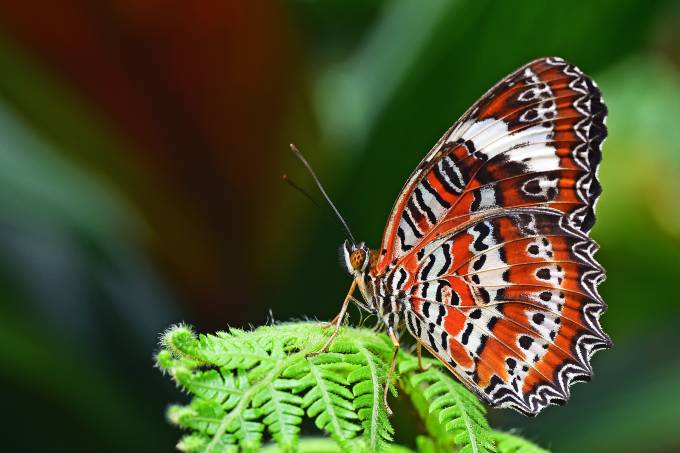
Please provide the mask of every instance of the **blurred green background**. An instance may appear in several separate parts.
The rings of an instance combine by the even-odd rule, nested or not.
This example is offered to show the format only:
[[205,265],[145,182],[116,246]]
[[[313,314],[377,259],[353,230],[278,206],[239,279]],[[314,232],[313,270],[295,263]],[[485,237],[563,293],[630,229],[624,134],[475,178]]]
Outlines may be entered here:
[[[335,314],[350,281],[338,262],[337,248],[343,237],[335,221],[280,181],[283,172],[313,192],[313,185],[286,147],[294,141],[306,154],[358,236],[375,248],[396,195],[415,165],[452,122],[493,83],[533,57],[560,55],[596,78],[609,108],[610,133],[600,173],[603,189],[594,236],[602,247],[598,257],[609,273],[601,291],[610,308],[602,320],[616,347],[594,357],[594,381],[574,387],[571,401],[532,420],[503,409],[489,411],[494,427],[514,430],[554,451],[680,451],[680,328],[680,295],[673,287],[680,276],[680,3],[665,1],[492,2],[485,0],[350,0],[265,2],[145,0],[39,2],[0,1],[0,366],[2,451],[171,451],[180,434],[164,420],[165,405],[186,399],[152,364],[159,333],[171,323],[185,321],[204,331],[305,317],[328,319]],[[409,439],[408,412],[394,417],[402,441]]]

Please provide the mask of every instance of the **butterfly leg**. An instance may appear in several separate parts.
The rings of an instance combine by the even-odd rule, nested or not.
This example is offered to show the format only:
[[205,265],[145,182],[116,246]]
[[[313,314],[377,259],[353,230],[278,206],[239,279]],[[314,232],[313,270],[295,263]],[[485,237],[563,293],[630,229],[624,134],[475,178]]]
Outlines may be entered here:
[[[367,312],[371,312],[371,308],[364,302],[352,296],[349,301],[353,302],[359,307],[363,310]],[[325,329],[330,327],[336,323],[340,314],[339,314],[331,320],[332,321],[322,323],[322,329]]]
[[420,371],[424,371],[428,370],[431,366],[431,364],[427,364],[423,367],[422,360],[422,343],[419,341],[417,341],[417,348],[416,346],[417,352],[418,363],[419,369]]
[[387,399],[388,394],[393,375],[395,370],[398,351],[400,346],[397,338],[392,327],[388,327],[388,333],[393,344],[394,350],[391,362],[390,367],[386,380],[383,397],[384,403],[388,416],[393,415],[393,412],[389,406]]
[[351,286],[344,300],[340,311],[337,316],[333,319],[329,325],[335,325],[334,331],[331,336],[320,350],[312,353],[308,354],[308,357],[320,354],[326,351],[334,340],[338,333],[343,319],[347,309],[350,301],[352,300],[352,296],[356,288],[356,281],[353,281]]

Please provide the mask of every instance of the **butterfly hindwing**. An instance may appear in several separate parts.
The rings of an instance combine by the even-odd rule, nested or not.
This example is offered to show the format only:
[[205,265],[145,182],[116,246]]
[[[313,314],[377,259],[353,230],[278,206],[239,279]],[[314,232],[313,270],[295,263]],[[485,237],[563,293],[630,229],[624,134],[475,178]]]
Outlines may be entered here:
[[570,223],[560,211],[544,208],[525,208],[496,214],[432,243],[425,253],[415,254],[406,266],[414,270],[399,289],[409,294],[404,316],[407,329],[467,385],[495,407],[511,407],[527,414],[536,414],[547,405],[565,401],[569,396],[569,386],[574,382],[588,379],[592,372],[589,362],[592,352],[610,345],[610,340],[600,327],[599,316],[606,309],[595,288],[603,278],[603,270],[594,260],[595,243]]

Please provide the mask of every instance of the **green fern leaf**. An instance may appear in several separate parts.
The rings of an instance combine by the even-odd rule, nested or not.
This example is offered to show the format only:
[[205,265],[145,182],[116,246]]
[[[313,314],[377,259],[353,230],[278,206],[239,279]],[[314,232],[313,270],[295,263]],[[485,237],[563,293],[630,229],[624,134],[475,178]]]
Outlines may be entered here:
[[191,453],[196,453],[203,452],[208,444],[210,440],[207,436],[197,432],[193,432],[193,433],[183,436],[180,440],[177,445],[177,449],[184,452]]
[[168,412],[168,418],[172,423],[182,427],[187,428],[203,433],[210,434],[214,434],[217,430],[221,422],[224,412],[220,404],[213,401],[207,401],[199,399],[195,399],[187,406],[171,406]]
[[244,334],[240,331],[235,330],[230,333],[221,332],[216,335],[201,336],[199,349],[201,357],[207,362],[225,369],[237,369],[248,370],[253,378],[260,377],[273,367],[282,354],[271,354],[271,345],[277,340],[272,338],[258,341],[245,341],[241,338]]
[[[198,372],[192,375],[184,371],[176,374],[178,380],[186,389],[198,396],[187,408],[175,407],[169,418],[181,426],[214,435],[218,432],[225,416],[226,412],[236,407],[248,385],[248,381],[244,372],[240,372],[235,375],[226,370],[222,374],[213,369],[205,372]],[[236,413],[233,421],[226,428],[219,442],[225,446],[238,443],[244,452],[258,451],[261,445],[262,432],[264,427],[258,420],[255,410],[247,409]]]
[[212,440],[209,437],[198,433],[193,433],[183,437],[177,444],[177,449],[184,452],[191,453],[238,453],[239,447],[234,442],[234,438],[231,436],[225,436],[225,442],[220,442],[210,448],[208,446]]
[[294,388],[295,393],[306,392],[303,398],[303,407],[307,408],[307,415],[314,419],[317,427],[326,431],[338,442],[340,446],[347,449],[350,441],[361,428],[354,422],[359,418],[355,411],[352,402],[353,396],[351,391],[345,386],[347,378],[342,371],[347,369],[347,363],[343,361],[342,355],[333,353],[324,353],[305,361],[307,367],[304,374],[298,381]]
[[416,437],[416,441],[417,449],[418,453],[437,453],[437,446],[435,442],[432,438],[425,436],[421,436]]
[[241,412],[235,420],[234,424],[227,429],[234,432],[234,436],[237,440],[243,452],[248,453],[259,451],[261,446],[262,433],[264,429],[264,425],[258,421],[257,413],[253,409],[248,409]]
[[[159,368],[171,376],[178,385],[192,395],[190,403],[184,406],[174,405],[168,411],[169,421],[190,432],[177,443],[178,449],[192,453],[261,452],[263,440],[272,439],[277,445],[265,447],[267,451],[313,451],[406,452],[410,450],[391,443],[394,432],[381,399],[393,346],[387,336],[364,329],[342,328],[328,352],[309,358],[309,353],[319,350],[331,332],[314,323],[288,323],[262,327],[252,331],[233,330],[197,337],[188,326],[175,326],[164,334],[156,361]],[[437,451],[492,452],[497,441],[501,452],[537,453],[543,450],[513,435],[491,431],[485,418],[485,410],[478,400],[447,373],[435,368],[422,373],[418,371],[416,358],[406,353],[399,353],[399,386],[409,394],[428,430],[428,436],[419,436],[416,441],[419,451],[431,453]],[[299,439],[300,425],[305,417],[311,418],[319,429],[329,434],[332,439]]]
[[535,444],[519,436],[509,433],[494,431],[492,435],[496,443],[499,453],[548,453],[548,451],[539,447]]
[[247,384],[246,377],[242,374],[238,379],[241,381],[240,386],[237,382],[237,377],[228,371],[223,374],[216,370],[212,369],[207,371],[199,371],[192,373],[187,370],[181,370],[177,372],[175,376],[178,382],[187,390],[204,400],[219,402],[226,410],[234,407],[243,393],[243,389]]
[[290,393],[292,386],[287,380],[280,380],[270,384],[259,393],[253,400],[253,405],[259,408],[263,417],[263,421],[273,438],[284,452],[289,452],[296,451],[297,447],[297,436],[304,411],[301,407],[303,402],[301,397]]
[[[389,421],[382,399],[382,394],[386,376],[386,366],[384,361],[369,346],[356,346],[357,353],[346,357],[350,362],[358,365],[358,368],[349,374],[348,381],[352,386],[352,392],[354,396],[353,404],[363,426],[365,442],[369,451],[382,451],[385,447],[385,442],[390,442],[394,431]],[[385,353],[385,349],[377,351]]]
[[[408,372],[406,386],[412,398],[423,398],[428,406],[424,408],[414,400],[416,407],[421,407],[422,415],[430,421],[428,427],[436,437],[440,438],[439,444],[450,442],[459,447],[463,453],[484,453],[497,451],[492,436],[492,432],[485,417],[485,409],[476,397],[447,373],[442,372],[436,367],[432,367],[426,371],[417,372],[417,360],[405,360],[401,368],[402,372]],[[445,434],[449,434],[453,437],[442,442]],[[431,425],[438,425],[434,429]]]

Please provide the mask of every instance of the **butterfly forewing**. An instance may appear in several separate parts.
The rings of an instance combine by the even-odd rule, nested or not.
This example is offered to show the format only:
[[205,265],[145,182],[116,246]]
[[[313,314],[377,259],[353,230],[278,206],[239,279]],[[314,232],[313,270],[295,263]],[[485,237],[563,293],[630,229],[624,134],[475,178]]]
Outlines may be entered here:
[[606,111],[599,91],[593,81],[577,68],[558,58],[546,58],[529,63],[500,82],[488,92],[446,133],[418,166],[407,182],[397,200],[384,233],[377,270],[379,274],[392,263],[431,241],[433,237],[447,233],[485,210],[523,206],[549,206],[565,213],[576,227],[587,233],[594,223],[593,206],[601,190],[596,175],[600,157],[600,146],[606,135],[605,121]]
[[463,383],[494,406],[511,407],[527,414],[536,414],[549,404],[561,403],[569,397],[569,386],[574,382],[588,379],[592,373],[589,361],[594,351],[610,346],[610,340],[600,327],[599,318],[606,307],[596,290],[605,273],[592,256],[598,247],[587,235],[594,222],[594,205],[601,190],[596,176],[604,138],[606,109],[595,83],[575,67],[556,57],[530,62],[494,86],[445,134],[420,164],[402,190],[387,225],[375,274],[390,290],[404,294],[403,317],[408,331],[460,378]]

